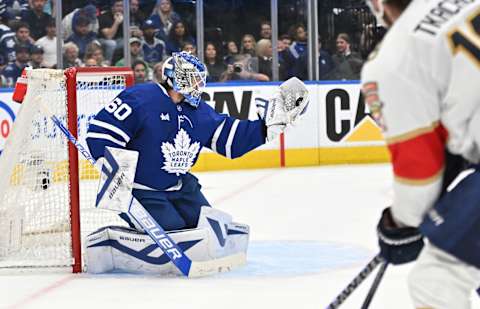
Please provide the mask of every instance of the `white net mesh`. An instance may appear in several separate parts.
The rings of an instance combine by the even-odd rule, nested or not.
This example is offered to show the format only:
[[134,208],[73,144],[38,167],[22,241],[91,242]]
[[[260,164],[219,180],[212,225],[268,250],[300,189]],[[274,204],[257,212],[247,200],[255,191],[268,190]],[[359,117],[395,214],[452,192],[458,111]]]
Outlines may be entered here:
[[[69,162],[67,140],[49,118],[50,113],[54,114],[67,126],[67,99],[66,80],[62,70],[34,70],[28,73],[28,91],[0,159],[0,268],[25,267],[71,266],[73,261],[70,217]],[[126,86],[125,75],[105,72],[77,73],[77,106],[79,139],[84,146],[88,122],[103,106],[111,100]],[[87,161],[80,157],[79,170],[81,229],[82,241],[86,234],[102,226],[114,224],[124,224],[114,213],[94,208],[98,177],[98,173]]]
[[[77,76],[77,94],[78,116],[78,130],[79,140],[82,145],[86,145],[85,138],[89,121],[94,117],[96,113],[114,98],[119,92],[125,88],[126,83],[124,75],[114,75],[92,72],[94,73],[82,73]],[[81,216],[81,221],[82,239],[88,234],[105,225],[125,225],[125,222],[120,219],[116,214],[110,211],[95,208],[95,201],[99,174],[91,164],[82,157],[79,157],[80,194]]]

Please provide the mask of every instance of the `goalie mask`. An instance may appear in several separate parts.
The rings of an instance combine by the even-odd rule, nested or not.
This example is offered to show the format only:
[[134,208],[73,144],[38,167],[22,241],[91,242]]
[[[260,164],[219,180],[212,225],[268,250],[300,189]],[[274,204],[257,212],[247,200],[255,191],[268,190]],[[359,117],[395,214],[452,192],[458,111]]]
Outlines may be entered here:
[[166,60],[162,68],[162,79],[177,92],[182,94],[190,105],[197,107],[200,103],[202,91],[206,84],[206,69],[204,64],[196,57],[186,52],[177,52],[172,54],[172,56]]

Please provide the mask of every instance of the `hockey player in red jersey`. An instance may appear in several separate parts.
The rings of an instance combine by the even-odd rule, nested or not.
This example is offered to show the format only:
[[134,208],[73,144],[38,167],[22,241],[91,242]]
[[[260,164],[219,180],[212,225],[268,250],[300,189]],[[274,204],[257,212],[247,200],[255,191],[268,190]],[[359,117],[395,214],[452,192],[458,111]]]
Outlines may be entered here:
[[[415,308],[456,309],[470,308],[470,294],[480,283],[480,172],[478,164],[480,160],[480,70],[480,0],[369,0],[369,4],[377,19],[390,29],[380,45],[370,56],[362,72],[363,91],[371,112],[383,130],[391,156],[394,174],[394,198],[392,206],[384,210],[378,225],[379,242],[382,256],[391,264],[400,264],[417,260],[407,282]],[[461,170],[450,166],[460,158],[472,165],[471,173],[448,186],[450,182]],[[424,246],[424,236],[429,240]]]

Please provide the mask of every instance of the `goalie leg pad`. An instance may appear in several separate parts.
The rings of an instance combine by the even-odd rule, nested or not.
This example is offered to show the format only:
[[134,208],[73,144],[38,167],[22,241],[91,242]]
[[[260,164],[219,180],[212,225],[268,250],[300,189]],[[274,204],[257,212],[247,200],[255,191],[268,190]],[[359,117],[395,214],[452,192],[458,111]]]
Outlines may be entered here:
[[[86,248],[87,258],[87,271],[91,273],[101,273],[115,271],[134,273],[144,273],[166,275],[181,275],[178,270],[151,239],[148,235],[133,229],[110,226],[101,229],[87,236]],[[210,212],[211,207],[202,207],[201,221],[202,225],[195,229],[172,231],[168,232],[169,236],[176,242],[193,261],[209,261],[224,257],[241,253],[245,255],[248,248],[249,226],[222,220],[230,217],[224,213]],[[232,265],[219,265],[219,268],[229,269]],[[222,232],[214,231],[212,224]],[[246,263],[245,259],[242,264]]]

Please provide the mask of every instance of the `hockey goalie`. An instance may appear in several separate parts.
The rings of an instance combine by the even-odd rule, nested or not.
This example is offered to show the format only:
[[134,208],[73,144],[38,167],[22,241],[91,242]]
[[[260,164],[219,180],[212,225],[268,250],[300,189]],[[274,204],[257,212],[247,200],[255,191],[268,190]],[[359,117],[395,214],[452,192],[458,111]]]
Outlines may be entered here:
[[[189,172],[204,146],[228,158],[234,159],[274,139],[305,112],[309,102],[307,89],[300,80],[293,78],[283,83],[274,97],[269,100],[258,100],[259,119],[254,121],[237,119],[218,113],[201,99],[202,90],[205,85],[206,75],[205,65],[192,55],[181,51],[166,60],[162,70],[163,82],[136,85],[123,91],[100,111],[90,123],[86,139],[91,154],[101,165],[102,174],[97,199],[97,205],[105,204],[104,200],[119,193],[112,188],[111,174],[121,168],[126,168],[133,176],[131,193],[152,217],[184,251],[192,261],[206,261],[234,255],[243,257],[234,264],[218,265],[218,270],[227,270],[245,263],[249,237],[249,228],[246,224],[235,223],[230,215],[212,207],[202,192],[198,179]],[[87,236],[86,248],[88,271],[94,273],[118,271],[165,274],[174,274],[179,272],[166,256],[131,216],[124,212],[119,215],[130,227],[107,226]],[[115,207],[110,200],[104,208]],[[126,198],[117,198],[119,204]]]

